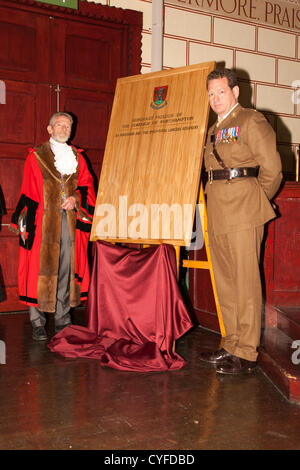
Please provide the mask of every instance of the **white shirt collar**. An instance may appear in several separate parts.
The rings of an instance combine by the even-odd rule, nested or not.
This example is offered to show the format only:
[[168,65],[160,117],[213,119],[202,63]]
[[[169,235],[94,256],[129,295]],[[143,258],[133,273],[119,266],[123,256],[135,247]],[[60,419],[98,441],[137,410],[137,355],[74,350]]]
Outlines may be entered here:
[[219,117],[218,115],[218,123],[222,121],[228,117],[230,113],[234,110],[239,103],[237,102],[230,110],[227,114],[222,117]]

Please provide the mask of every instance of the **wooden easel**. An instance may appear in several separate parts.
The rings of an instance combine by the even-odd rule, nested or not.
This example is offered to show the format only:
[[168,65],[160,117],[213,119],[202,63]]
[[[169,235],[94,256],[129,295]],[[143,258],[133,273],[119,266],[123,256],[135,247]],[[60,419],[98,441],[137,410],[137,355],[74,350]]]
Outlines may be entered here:
[[[207,261],[193,260],[182,260],[182,266],[188,268],[203,269],[207,269],[209,270],[216,307],[220,330],[222,337],[225,337],[225,329],[222,316],[217,294],[214,276],[211,259],[207,227],[207,219],[206,206],[203,187],[203,185],[201,182],[199,197],[198,201],[200,213],[201,226],[203,231],[205,248],[206,247]],[[177,265],[177,269],[179,273],[180,253],[180,247],[175,247],[176,253]]]

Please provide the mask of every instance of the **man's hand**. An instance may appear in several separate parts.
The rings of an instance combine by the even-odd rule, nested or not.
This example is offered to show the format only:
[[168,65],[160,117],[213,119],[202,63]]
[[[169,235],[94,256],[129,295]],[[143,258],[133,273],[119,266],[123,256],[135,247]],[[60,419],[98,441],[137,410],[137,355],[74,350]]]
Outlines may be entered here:
[[76,202],[74,197],[72,196],[70,196],[64,201],[61,207],[65,210],[73,210],[75,207],[75,202]]

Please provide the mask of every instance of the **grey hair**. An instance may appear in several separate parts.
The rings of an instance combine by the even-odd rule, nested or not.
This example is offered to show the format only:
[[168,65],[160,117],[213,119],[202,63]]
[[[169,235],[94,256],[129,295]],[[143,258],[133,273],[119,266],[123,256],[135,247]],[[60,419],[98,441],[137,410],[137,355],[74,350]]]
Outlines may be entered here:
[[69,113],[65,112],[55,112],[51,117],[49,121],[49,125],[52,126],[57,117],[62,116],[63,116],[67,117],[70,121],[71,125],[73,124],[73,119],[71,115]]

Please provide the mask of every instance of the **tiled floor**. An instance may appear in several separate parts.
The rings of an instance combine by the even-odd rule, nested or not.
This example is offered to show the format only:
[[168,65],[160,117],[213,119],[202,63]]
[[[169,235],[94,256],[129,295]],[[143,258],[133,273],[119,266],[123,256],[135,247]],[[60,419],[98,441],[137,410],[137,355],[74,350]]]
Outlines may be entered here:
[[[0,449],[58,449],[135,450],[144,449],[176,450],[285,449],[300,449],[300,407],[286,401],[259,369],[253,375],[242,377],[230,377],[218,376],[214,369],[199,360],[199,351],[217,348],[220,339],[218,335],[196,327],[177,342],[176,351],[188,361],[181,370],[171,372],[147,373],[123,372],[99,366],[95,359],[67,359],[50,352],[45,343],[36,343],[31,338],[31,327],[26,312],[22,314],[0,314],[0,339],[6,343],[6,364],[0,364]],[[82,311],[78,316],[78,323],[82,322]]]

